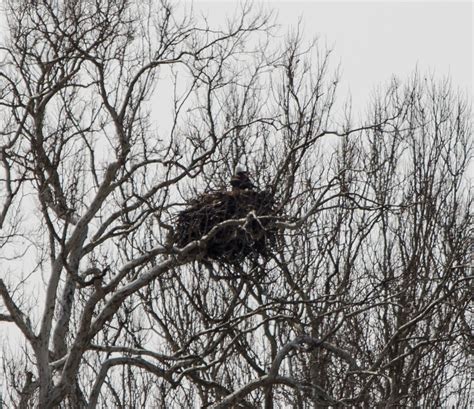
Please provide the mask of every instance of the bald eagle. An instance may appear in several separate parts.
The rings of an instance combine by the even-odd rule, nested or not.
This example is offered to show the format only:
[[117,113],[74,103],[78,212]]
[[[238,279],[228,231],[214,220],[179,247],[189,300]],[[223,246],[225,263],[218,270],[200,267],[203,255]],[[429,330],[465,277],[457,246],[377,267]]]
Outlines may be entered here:
[[230,181],[230,183],[233,188],[233,190],[242,190],[251,189],[255,188],[255,186],[251,181],[246,170],[242,167],[241,166],[237,166],[235,170],[235,172]]

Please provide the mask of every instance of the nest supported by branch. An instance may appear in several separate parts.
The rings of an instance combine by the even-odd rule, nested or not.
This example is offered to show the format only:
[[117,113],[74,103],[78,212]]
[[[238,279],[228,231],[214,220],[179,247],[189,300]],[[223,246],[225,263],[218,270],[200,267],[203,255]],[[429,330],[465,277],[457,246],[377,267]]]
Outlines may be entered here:
[[206,193],[192,200],[187,208],[178,214],[175,231],[171,239],[172,243],[182,248],[193,241],[200,239],[211,231],[216,226],[223,222],[235,219],[246,219],[243,224],[234,224],[218,227],[214,234],[207,240],[203,248],[199,250],[203,258],[226,263],[232,263],[241,262],[250,255],[268,257],[268,251],[275,243],[277,230],[272,227],[272,217],[275,213],[275,205],[273,197],[269,192],[263,191],[245,190],[238,189],[231,191],[219,191]]

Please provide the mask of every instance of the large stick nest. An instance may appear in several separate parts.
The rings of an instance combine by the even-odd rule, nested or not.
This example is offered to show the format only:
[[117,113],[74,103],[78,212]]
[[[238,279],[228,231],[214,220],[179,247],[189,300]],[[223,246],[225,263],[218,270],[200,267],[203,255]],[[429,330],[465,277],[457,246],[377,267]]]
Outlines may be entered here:
[[275,205],[273,197],[268,191],[243,190],[238,189],[231,191],[217,191],[203,194],[189,202],[189,206],[178,214],[176,226],[174,233],[170,240],[179,247],[183,247],[193,241],[200,239],[211,231],[216,226],[223,222],[234,219],[246,219],[245,224],[225,226],[217,228],[217,232],[210,238],[200,250],[200,255],[204,258],[226,263],[234,263],[239,262],[250,256],[259,256],[267,257],[270,249],[275,244],[277,231],[272,225],[272,217],[275,213]]

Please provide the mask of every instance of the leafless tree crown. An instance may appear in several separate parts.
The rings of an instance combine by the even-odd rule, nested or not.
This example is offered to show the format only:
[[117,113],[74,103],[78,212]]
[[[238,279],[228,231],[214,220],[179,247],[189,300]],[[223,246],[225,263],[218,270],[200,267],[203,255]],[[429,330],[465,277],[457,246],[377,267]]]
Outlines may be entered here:
[[[9,28],[0,47],[0,318],[2,330],[1,380],[5,407],[33,408],[200,407],[224,408],[421,407],[468,407],[471,295],[472,191],[466,176],[472,154],[472,111],[468,101],[445,80],[439,81],[416,73],[404,83],[393,79],[372,101],[365,120],[356,125],[348,111],[343,122],[334,106],[339,76],[330,66],[330,52],[315,42],[306,44],[299,29],[282,39],[271,15],[244,4],[217,27],[185,5],[175,8],[171,2],[112,0],[8,1],[3,5]],[[278,210],[273,215],[254,215],[227,220],[180,248],[172,240],[177,215],[200,193],[230,190],[229,181],[237,164],[246,168],[257,190],[270,193]],[[227,264],[201,258],[200,252],[224,226],[242,232],[251,221],[278,231],[270,251]]]

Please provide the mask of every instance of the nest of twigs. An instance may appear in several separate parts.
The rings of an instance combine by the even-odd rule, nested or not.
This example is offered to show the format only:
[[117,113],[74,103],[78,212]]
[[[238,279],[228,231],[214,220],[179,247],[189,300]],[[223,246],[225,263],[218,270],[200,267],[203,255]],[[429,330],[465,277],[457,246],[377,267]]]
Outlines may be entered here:
[[[233,263],[240,262],[250,256],[259,256],[267,257],[270,249],[275,243],[276,233],[272,220],[275,213],[275,205],[273,197],[269,192],[249,190],[234,190],[232,191],[217,191],[203,194],[191,201],[186,209],[180,212],[177,217],[176,228],[170,240],[179,247],[183,247],[193,241],[201,239],[213,230],[210,237],[198,251],[204,259],[209,259],[225,263]],[[245,219],[245,223],[235,224],[231,222],[226,225],[214,228],[223,222],[236,219]]]

